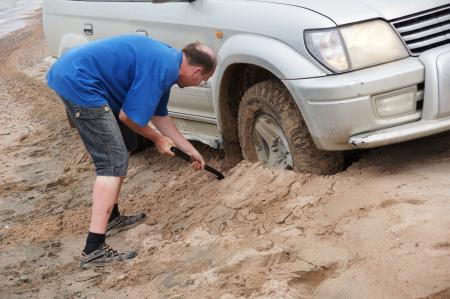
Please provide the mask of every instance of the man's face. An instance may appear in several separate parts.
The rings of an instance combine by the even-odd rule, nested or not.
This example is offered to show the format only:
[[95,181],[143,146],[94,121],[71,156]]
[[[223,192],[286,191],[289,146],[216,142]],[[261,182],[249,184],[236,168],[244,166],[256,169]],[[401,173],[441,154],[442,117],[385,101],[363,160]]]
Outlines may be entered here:
[[204,69],[201,67],[196,66],[192,66],[189,70],[186,75],[180,75],[179,79],[177,83],[177,84],[180,88],[192,86],[197,86],[203,81],[207,81],[212,75],[212,73],[206,74],[204,73]]

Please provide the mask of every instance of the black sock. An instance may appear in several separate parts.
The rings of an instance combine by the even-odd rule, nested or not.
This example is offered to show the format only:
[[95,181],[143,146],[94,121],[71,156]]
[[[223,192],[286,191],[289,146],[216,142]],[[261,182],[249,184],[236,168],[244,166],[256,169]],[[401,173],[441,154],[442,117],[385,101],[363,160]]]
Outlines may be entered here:
[[85,247],[83,251],[85,254],[89,254],[98,249],[99,249],[102,244],[105,243],[105,234],[100,234],[89,232],[87,238]]
[[111,214],[109,218],[108,222],[110,222],[120,215],[118,208],[118,204],[116,203],[113,207]]

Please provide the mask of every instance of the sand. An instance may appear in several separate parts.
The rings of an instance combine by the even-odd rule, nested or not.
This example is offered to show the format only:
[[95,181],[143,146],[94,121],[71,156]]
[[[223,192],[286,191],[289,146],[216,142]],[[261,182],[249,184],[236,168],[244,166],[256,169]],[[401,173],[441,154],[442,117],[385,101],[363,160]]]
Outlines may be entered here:
[[[332,176],[321,176],[266,169],[262,165],[243,162],[226,172],[227,179],[218,181],[206,173],[196,171],[183,161],[161,156],[152,148],[131,157],[129,174],[121,194],[120,205],[122,212],[145,211],[149,216],[143,224],[108,238],[108,243],[119,249],[135,249],[139,256],[132,262],[86,270],[79,269],[79,259],[88,227],[94,170],[76,132],[67,123],[61,102],[45,85],[43,77],[49,65],[44,58],[48,56],[39,14],[30,19],[26,28],[0,40],[0,233],[0,298],[11,298],[283,298],[450,298],[450,133],[365,152],[343,172]],[[223,152],[197,144],[211,166],[224,170]]]

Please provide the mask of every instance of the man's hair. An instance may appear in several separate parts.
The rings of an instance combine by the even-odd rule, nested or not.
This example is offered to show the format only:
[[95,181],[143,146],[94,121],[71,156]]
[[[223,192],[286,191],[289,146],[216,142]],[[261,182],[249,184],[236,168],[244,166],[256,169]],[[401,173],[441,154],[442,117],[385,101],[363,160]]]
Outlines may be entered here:
[[196,66],[200,66],[204,68],[204,74],[211,73],[215,69],[217,61],[215,56],[211,56],[210,54],[205,51],[201,50],[202,45],[199,41],[194,43],[191,43],[185,46],[182,50],[186,57],[189,65]]

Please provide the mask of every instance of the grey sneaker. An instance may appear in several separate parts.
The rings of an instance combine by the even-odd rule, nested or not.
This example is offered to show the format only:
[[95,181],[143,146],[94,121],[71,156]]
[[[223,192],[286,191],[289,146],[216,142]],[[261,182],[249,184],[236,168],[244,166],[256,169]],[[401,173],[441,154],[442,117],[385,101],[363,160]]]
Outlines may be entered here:
[[120,215],[108,223],[107,227],[106,236],[110,236],[111,235],[127,229],[130,229],[134,227],[141,222],[146,218],[146,214],[142,212],[132,215],[128,216]]
[[104,243],[100,248],[89,254],[82,253],[82,256],[80,264],[80,268],[86,268],[100,266],[113,262],[120,262],[130,260],[137,256],[137,253],[132,251],[122,252],[115,250],[110,246]]

